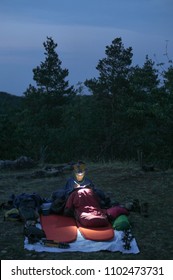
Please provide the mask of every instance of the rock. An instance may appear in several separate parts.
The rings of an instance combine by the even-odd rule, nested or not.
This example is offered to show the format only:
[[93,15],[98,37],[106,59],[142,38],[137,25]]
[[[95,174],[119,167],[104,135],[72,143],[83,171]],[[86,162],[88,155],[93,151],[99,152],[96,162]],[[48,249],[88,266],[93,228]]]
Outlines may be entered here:
[[8,252],[6,250],[2,250],[0,251],[2,254],[6,254]]
[[35,165],[34,161],[30,158],[25,156],[22,156],[20,157],[13,161],[14,160],[0,160],[0,169],[8,169],[12,170],[19,169],[31,168],[35,166]]

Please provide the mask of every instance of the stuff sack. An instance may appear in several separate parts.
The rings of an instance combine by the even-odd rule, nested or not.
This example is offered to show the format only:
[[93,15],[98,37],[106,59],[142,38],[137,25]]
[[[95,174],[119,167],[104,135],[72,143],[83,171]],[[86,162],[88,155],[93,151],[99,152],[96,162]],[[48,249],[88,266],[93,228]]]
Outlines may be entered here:
[[66,197],[65,195],[66,193],[64,189],[61,189],[57,191],[52,193],[52,203],[50,207],[50,213],[58,214],[62,214],[63,213],[66,201]]
[[37,211],[37,210],[31,207],[27,207],[27,204],[26,206],[24,205],[20,207],[19,206],[18,212],[19,210],[20,217],[22,221],[26,223],[26,221],[30,220],[37,221],[38,217],[39,219],[39,215]]
[[64,209],[65,205],[65,201],[64,201],[59,198],[58,198],[54,201],[53,201],[50,207],[50,212],[56,214],[63,214]]
[[106,213],[110,221],[111,220],[115,220],[118,216],[123,215],[128,215],[129,213],[129,212],[126,208],[119,206],[114,206],[106,210]]
[[49,215],[51,212],[51,207],[52,203],[50,202],[46,203],[43,203],[41,206],[41,208],[40,213],[45,216],[45,215]]
[[113,221],[112,226],[113,228],[119,231],[121,231],[129,229],[131,226],[127,216],[125,215],[121,215],[119,216]]

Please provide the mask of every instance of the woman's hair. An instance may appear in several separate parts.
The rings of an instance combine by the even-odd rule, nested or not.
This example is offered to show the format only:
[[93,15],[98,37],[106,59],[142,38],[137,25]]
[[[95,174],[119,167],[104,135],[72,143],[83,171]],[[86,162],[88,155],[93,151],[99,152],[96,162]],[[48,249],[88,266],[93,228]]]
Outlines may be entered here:
[[84,162],[83,161],[79,161],[73,165],[74,172],[77,173],[82,173],[86,170],[86,166]]

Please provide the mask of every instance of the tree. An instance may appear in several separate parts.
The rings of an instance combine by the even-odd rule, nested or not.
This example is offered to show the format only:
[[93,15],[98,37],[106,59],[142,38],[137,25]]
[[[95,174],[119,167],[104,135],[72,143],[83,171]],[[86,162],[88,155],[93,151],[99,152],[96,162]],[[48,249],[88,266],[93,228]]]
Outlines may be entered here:
[[73,92],[73,87],[68,88],[68,81],[65,80],[67,77],[69,73],[68,69],[62,69],[61,65],[62,63],[57,53],[56,54],[56,49],[58,45],[55,43],[51,37],[47,37],[47,41],[43,43],[45,50],[44,55],[45,53],[45,61],[40,63],[42,64],[33,69],[33,73],[34,73],[33,79],[35,80],[38,87],[42,92],[52,94],[58,93],[60,95],[67,95]]
[[168,69],[164,71],[163,75],[164,81],[164,86],[167,93],[172,95],[173,93],[173,65],[170,65]]
[[152,94],[153,91],[156,90],[160,82],[158,78],[158,69],[157,71],[154,67],[155,63],[150,59],[146,55],[146,59],[144,63],[143,67],[139,67],[138,65],[132,68],[131,67],[130,80],[131,87],[132,89],[134,94],[137,94],[140,98],[140,96],[147,97],[146,93],[147,94]]
[[112,41],[112,43],[110,46],[106,46],[106,50],[105,51],[106,57],[100,60],[99,60],[98,64],[96,68],[99,72],[99,76],[96,80],[96,78],[89,80],[85,80],[85,85],[91,90],[93,94],[97,94],[101,96],[104,95],[113,95],[117,94],[125,88],[130,66],[132,61],[132,56],[133,56],[131,47],[125,49],[121,38],[117,38]]
[[[30,84],[25,93],[24,91],[25,99],[25,111],[22,116],[25,117],[25,121],[23,123],[27,125],[25,130],[25,139],[31,139],[30,143],[33,145],[31,149],[35,148],[34,154],[36,154],[45,147],[50,146],[50,142],[52,147],[58,146],[58,137],[57,132],[60,127],[63,126],[63,122],[62,115],[65,104],[67,104],[76,93],[72,85],[70,88],[67,78],[69,71],[61,67],[62,63],[56,51],[57,45],[51,37],[47,37],[47,40],[43,44],[45,51],[45,61],[40,63],[40,65],[33,69],[33,79],[36,83],[36,87]],[[32,131],[35,133],[32,135]],[[26,134],[27,129],[28,135]]]
[[[132,62],[132,48],[130,47],[126,49],[123,44],[121,38],[115,38],[110,46],[106,46],[106,50],[105,51],[106,57],[100,60],[99,60],[98,64],[96,68],[99,72],[99,75],[97,79],[95,78],[90,80],[86,80],[85,84],[100,101],[107,104],[107,109],[109,113],[109,117],[111,124],[115,124],[119,114],[124,108],[124,101],[127,100],[125,97],[129,92],[129,83],[128,79],[130,71],[130,66]],[[104,110],[105,112],[105,105]]]
[[[126,109],[126,104],[128,101],[127,97],[129,93],[129,78],[130,68],[132,61],[132,47],[125,48],[121,38],[115,38],[112,42],[110,46],[106,46],[105,54],[105,58],[101,59],[98,63],[96,68],[99,72],[98,78],[91,79],[85,81],[85,84],[93,94],[97,100],[96,114],[100,116],[100,130],[98,134],[100,137],[100,150],[104,150],[104,153],[110,153],[115,157],[115,146],[118,145],[117,140],[119,143],[118,135],[122,134],[122,117]],[[116,152],[117,155],[117,149]]]
[[129,78],[130,87],[131,95],[131,103],[129,107],[127,109],[127,113],[128,117],[132,118],[133,120],[134,125],[135,123],[140,125],[145,126],[145,122],[149,115],[151,116],[151,114],[153,110],[153,106],[155,106],[155,102],[159,103],[157,99],[156,101],[156,94],[158,98],[158,84],[159,86],[158,72],[154,67],[154,62],[146,56],[146,59],[144,63],[143,67],[136,66],[131,68],[131,72]]

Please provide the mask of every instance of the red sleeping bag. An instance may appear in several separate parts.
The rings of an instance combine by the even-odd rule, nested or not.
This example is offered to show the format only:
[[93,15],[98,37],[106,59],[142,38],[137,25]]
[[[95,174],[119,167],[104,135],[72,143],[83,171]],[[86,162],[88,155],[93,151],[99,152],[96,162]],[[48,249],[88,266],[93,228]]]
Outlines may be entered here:
[[67,200],[65,207],[65,213],[67,213],[71,211],[73,211],[76,219],[82,226],[87,227],[101,227],[108,226],[109,223],[107,217],[104,210],[101,209],[99,204],[99,200],[97,196],[92,189],[88,188],[84,188],[80,189],[77,189],[71,193],[68,199]]

